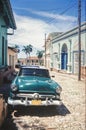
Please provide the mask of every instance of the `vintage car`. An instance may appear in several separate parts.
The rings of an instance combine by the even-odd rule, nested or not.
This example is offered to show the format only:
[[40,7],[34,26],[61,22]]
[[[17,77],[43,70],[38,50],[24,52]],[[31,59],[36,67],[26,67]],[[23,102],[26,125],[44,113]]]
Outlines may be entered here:
[[58,83],[53,80],[54,79],[50,77],[49,70],[45,68],[37,66],[25,66],[21,67],[17,75],[13,81],[11,85],[10,95],[8,99],[8,105],[13,106],[19,105],[28,106],[40,106],[57,105],[61,105],[62,103],[60,99],[60,94],[62,90],[62,89]]

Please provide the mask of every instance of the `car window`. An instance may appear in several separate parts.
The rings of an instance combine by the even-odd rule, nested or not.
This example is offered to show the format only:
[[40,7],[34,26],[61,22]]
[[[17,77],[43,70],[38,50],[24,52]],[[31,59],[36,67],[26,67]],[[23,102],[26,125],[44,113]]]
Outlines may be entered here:
[[30,76],[34,76],[47,77],[49,78],[50,76],[49,75],[49,71],[47,69],[43,69],[31,68],[21,68],[19,74],[20,75],[28,76],[26,75]]

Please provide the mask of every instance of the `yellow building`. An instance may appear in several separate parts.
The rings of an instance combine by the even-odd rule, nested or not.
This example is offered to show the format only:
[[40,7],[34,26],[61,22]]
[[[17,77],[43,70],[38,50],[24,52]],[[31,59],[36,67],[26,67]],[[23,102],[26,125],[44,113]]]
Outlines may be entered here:
[[42,57],[39,61],[39,58],[36,56],[30,56],[30,58],[25,59],[27,58],[19,58],[19,60],[22,65],[27,65],[25,64],[32,65],[44,65],[44,59]]
[[16,49],[12,47],[8,47],[8,65],[12,67],[13,68],[15,68],[15,64],[17,63],[17,51],[18,53],[17,49]]

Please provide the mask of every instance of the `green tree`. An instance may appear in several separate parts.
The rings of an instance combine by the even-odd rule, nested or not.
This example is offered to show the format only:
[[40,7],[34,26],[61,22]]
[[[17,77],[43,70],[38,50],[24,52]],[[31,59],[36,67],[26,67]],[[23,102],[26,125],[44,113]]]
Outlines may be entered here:
[[15,44],[13,48],[16,49],[16,57],[17,61],[16,62],[20,63],[18,60],[18,53],[20,53],[20,49],[19,45]]
[[41,59],[43,56],[44,51],[40,51],[38,50],[36,54],[39,60],[39,64],[41,65]]
[[14,47],[17,51],[18,54],[20,52],[20,48],[16,43]]
[[[26,46],[23,46],[22,52],[23,51],[26,55],[26,63],[29,55],[29,59],[30,59],[30,53],[32,52],[33,48],[34,47],[30,44]],[[30,60],[29,60],[29,61],[30,61]]]

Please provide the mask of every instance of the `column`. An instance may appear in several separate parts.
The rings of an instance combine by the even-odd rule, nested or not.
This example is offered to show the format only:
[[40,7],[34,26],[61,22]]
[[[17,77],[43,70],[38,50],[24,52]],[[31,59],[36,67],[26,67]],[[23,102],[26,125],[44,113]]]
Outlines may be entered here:
[[51,56],[50,63],[50,67],[52,70],[53,66],[53,44],[51,42],[50,51],[50,58]]
[[68,73],[72,73],[72,69],[71,56],[71,48],[72,44],[71,40],[69,40],[69,44],[68,53],[68,58],[67,71]]
[[61,70],[61,58],[60,47],[60,43],[58,43],[58,70]]

